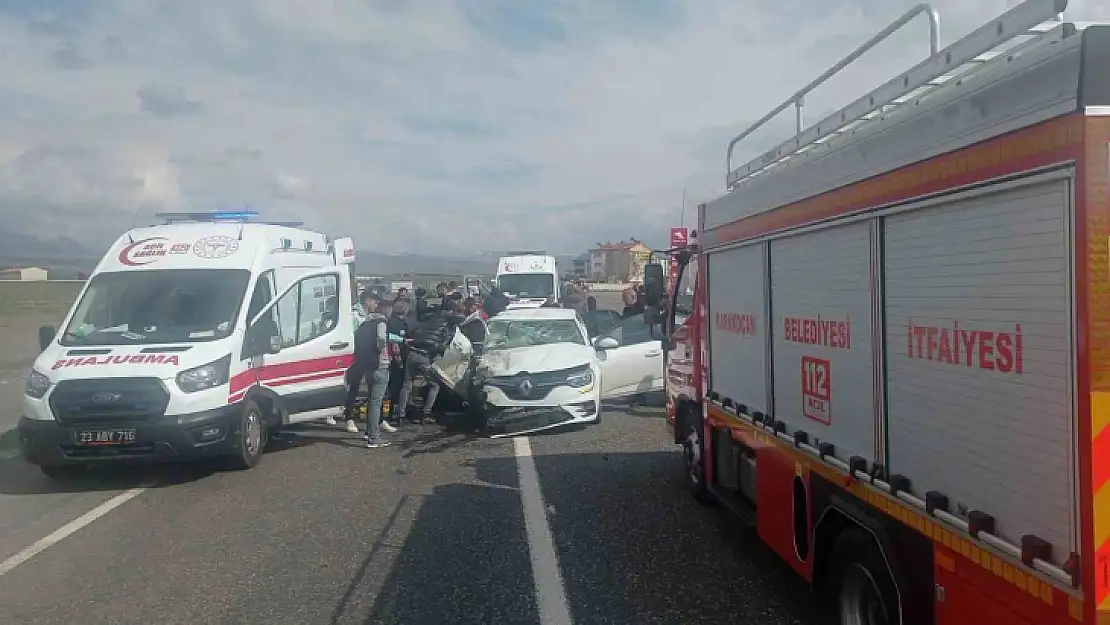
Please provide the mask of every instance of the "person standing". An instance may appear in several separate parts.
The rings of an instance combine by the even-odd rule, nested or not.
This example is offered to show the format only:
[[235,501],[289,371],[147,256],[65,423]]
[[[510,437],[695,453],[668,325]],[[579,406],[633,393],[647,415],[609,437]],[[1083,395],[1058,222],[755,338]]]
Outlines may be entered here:
[[622,300],[624,304],[624,308],[622,312],[622,318],[628,318],[644,312],[644,305],[643,300],[639,297],[635,288],[629,285],[622,292]]
[[396,352],[390,366],[390,380],[388,396],[390,401],[391,410],[387,418],[393,421],[399,421],[403,415],[398,408],[398,402],[405,375],[405,364],[408,353],[408,347],[406,340],[410,334],[409,328],[410,324],[409,308],[406,302],[402,300],[396,300],[393,304],[387,327],[390,342],[394,345]]
[[368,309],[366,321],[361,324],[355,334],[354,362],[347,373],[348,388],[344,404],[344,414],[348,431],[358,432],[353,412],[358,392],[363,379],[367,382],[369,394],[367,403],[366,438],[368,447],[373,448],[387,447],[390,443],[381,438],[381,407],[388,384],[388,376],[390,357],[387,328],[387,319],[379,312],[382,303],[377,295],[373,293],[363,297],[364,306]]
[[[370,313],[374,311],[379,301],[379,297],[368,288],[362,291],[359,295],[357,304],[353,307],[352,314],[353,329],[356,336],[362,324],[366,322]],[[351,391],[352,384],[355,399],[361,386],[364,375],[356,369],[354,362],[345,375],[345,383],[348,388],[348,395]],[[345,426],[349,433],[358,433],[358,427],[353,418],[347,418]],[[338,425],[335,416],[328,415],[325,419],[326,425]],[[348,414],[345,410],[344,417]]]
[[432,362],[443,354],[453,338],[454,330],[452,322],[457,306],[454,300],[448,300],[412,329],[412,337],[407,341],[409,349],[405,367],[405,374],[397,403],[402,419],[406,415],[414,376],[423,375],[429,388],[423,408],[420,423],[433,423],[432,411],[441,387],[432,377],[430,370]]

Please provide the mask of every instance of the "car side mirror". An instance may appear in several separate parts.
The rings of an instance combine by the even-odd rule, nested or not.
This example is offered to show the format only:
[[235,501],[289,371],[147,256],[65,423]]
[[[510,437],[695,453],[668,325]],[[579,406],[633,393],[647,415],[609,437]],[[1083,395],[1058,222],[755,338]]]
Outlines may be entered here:
[[594,344],[596,348],[603,350],[613,349],[619,347],[619,342],[614,338],[610,336],[604,336],[606,337],[601,337],[595,340]]
[[646,304],[650,307],[654,308],[658,307],[662,303],[664,295],[664,285],[663,266],[659,263],[648,263],[644,269],[644,279],[643,284]]
[[53,341],[56,335],[56,329],[50,325],[40,326],[38,333],[38,339],[40,347],[40,352],[45,350]]
[[280,352],[281,348],[281,338],[276,324],[271,317],[258,320],[248,331],[251,350],[254,355],[269,354],[275,354]]

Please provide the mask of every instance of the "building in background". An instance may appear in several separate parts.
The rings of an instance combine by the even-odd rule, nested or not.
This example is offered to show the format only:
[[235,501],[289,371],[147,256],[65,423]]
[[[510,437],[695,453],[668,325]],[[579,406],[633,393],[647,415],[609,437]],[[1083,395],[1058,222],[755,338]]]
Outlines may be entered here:
[[616,282],[643,281],[644,266],[650,261],[652,249],[637,239],[633,238],[629,241],[609,242],[604,244],[598,243],[596,247],[589,251],[589,279]]
[[575,257],[572,264],[572,273],[575,277],[584,278],[590,276],[591,259],[591,255],[588,253]]
[[44,281],[48,279],[48,270],[36,267],[29,267],[25,268],[13,268],[0,271],[0,280],[7,281],[22,281],[26,282],[35,281]]

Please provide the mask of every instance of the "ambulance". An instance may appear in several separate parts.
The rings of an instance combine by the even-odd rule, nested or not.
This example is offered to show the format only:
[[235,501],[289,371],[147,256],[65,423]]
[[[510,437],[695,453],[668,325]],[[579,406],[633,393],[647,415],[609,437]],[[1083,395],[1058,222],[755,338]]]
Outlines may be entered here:
[[[684,457],[685,484],[697,500],[719,504],[750,525],[767,547],[813,588],[842,625],[1101,625],[1110,622],[1110,25],[1064,22],[1065,0],[1027,0],[943,49],[937,43],[938,14],[926,4],[915,8],[835,67],[839,69],[915,17],[929,18],[932,55],[817,123],[803,126],[804,96],[830,73],[804,88],[728,144],[725,194],[698,207],[697,243],[680,250],[676,294],[693,291],[691,300],[663,302],[662,267],[650,267],[645,285],[654,314],[662,314],[667,348],[668,423]],[[795,108],[797,134],[744,164],[732,163],[733,149],[778,112]],[[711,578],[679,593],[729,592],[729,580]]]
[[71,468],[122,461],[166,461],[225,457],[236,468],[248,469],[258,465],[269,436],[290,424],[333,415],[345,399],[344,373],[353,360],[352,274],[355,251],[351,238],[336,239],[300,228],[300,223],[260,223],[252,211],[162,214],[163,224],[133,229],[121,236],[100,261],[59,330],[46,326],[39,331],[42,351],[29,373],[18,427],[22,456],[52,478],[68,476]]
[[545,303],[558,301],[560,297],[560,279],[555,256],[547,255],[542,252],[533,251],[509,252],[509,254],[499,258],[495,281],[497,286],[510,300],[509,309],[542,307]]

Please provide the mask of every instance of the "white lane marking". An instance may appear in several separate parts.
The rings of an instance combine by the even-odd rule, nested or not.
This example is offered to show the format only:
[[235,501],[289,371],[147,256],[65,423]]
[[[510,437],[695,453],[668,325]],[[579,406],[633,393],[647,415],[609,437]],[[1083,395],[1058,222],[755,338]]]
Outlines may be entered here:
[[114,510],[128,501],[138,496],[148,489],[148,484],[125,491],[104,502],[14,555],[0,562],[0,576],[4,575],[56,544]]
[[529,546],[536,595],[541,625],[571,625],[572,621],[563,581],[547,516],[529,439],[522,436],[513,439],[518,468],[521,497]]

